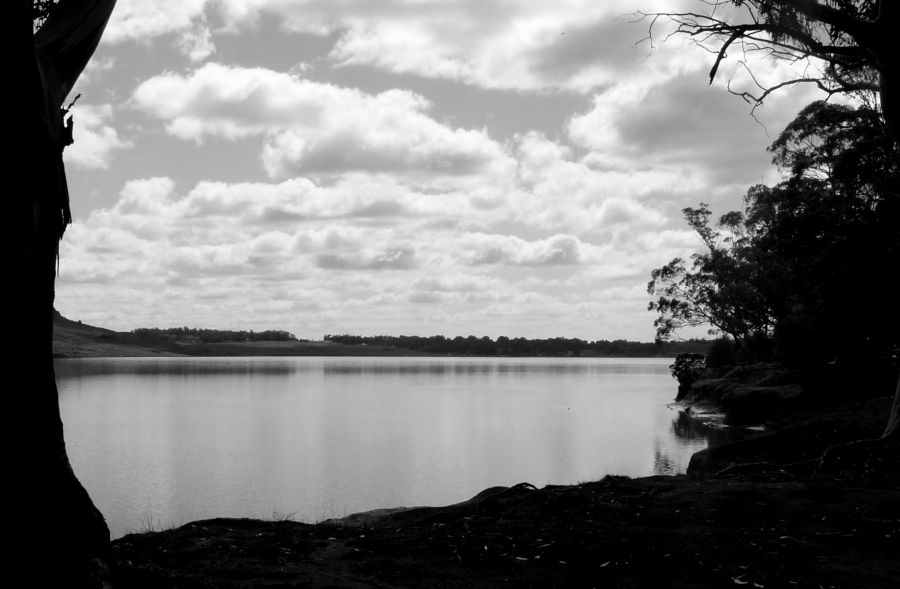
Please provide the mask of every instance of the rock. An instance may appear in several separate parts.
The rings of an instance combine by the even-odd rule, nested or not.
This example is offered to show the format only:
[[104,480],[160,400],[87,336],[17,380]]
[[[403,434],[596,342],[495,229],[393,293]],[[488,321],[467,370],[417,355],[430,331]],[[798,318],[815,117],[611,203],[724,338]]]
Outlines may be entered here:
[[[883,397],[815,408],[806,407],[801,411],[785,415],[773,423],[770,429],[753,438],[714,446],[693,455],[687,473],[693,475],[714,474],[738,465],[766,464],[787,469],[795,475],[808,476],[818,465],[822,456],[829,448],[849,444],[855,441],[877,438],[882,428],[884,416],[889,410],[891,398]],[[859,480],[866,478],[872,480],[896,477],[899,471],[893,464],[900,465],[900,448],[887,449],[884,456],[866,462],[872,456],[865,456],[866,460],[838,460],[842,467]],[[854,470],[850,465],[855,462],[862,464],[864,468]]]
[[719,377],[712,371],[707,371],[704,377],[694,382],[684,394],[680,394],[681,401],[687,404],[700,404],[717,406],[726,414],[725,423],[731,425],[749,426],[762,424],[798,407],[802,397],[802,387],[798,384],[796,374],[769,364],[756,364],[752,365],[732,367]]
[[685,402],[707,404],[720,405],[722,397],[733,388],[739,384],[735,381],[723,378],[707,378],[696,381],[692,384],[681,400]]

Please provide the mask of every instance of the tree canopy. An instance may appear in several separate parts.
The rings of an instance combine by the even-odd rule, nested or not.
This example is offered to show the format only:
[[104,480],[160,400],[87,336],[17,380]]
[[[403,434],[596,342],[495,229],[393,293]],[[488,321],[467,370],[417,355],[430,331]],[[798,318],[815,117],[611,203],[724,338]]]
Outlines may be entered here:
[[693,255],[689,262],[678,258],[652,272],[647,291],[657,297],[649,306],[659,314],[655,322],[658,339],[667,340],[678,328],[705,324],[732,337],[745,348],[754,337],[773,339],[780,360],[799,366],[837,360],[845,363],[891,365],[900,347],[900,320],[890,311],[900,296],[894,275],[900,262],[900,172],[893,140],[876,111],[817,101],[804,109],[770,146],[775,162],[787,176],[776,186],[755,185],[746,192],[744,211],[724,214],[712,227],[708,205],[683,209],[687,222],[703,240],[707,251]]
[[638,13],[650,21],[650,39],[655,35],[654,28],[662,19],[675,25],[674,35],[688,38],[715,55],[709,74],[711,83],[732,51],[743,56],[742,63],[747,64],[747,57],[753,55],[778,58],[793,62],[807,62],[811,67],[794,77],[766,84],[759,81],[749,70],[757,89],[734,92],[757,106],[774,90],[801,83],[814,83],[827,94],[868,92],[877,94],[886,120],[895,137],[900,137],[900,68],[894,56],[894,38],[900,19],[900,4],[882,0],[697,0],[698,11],[659,13]]

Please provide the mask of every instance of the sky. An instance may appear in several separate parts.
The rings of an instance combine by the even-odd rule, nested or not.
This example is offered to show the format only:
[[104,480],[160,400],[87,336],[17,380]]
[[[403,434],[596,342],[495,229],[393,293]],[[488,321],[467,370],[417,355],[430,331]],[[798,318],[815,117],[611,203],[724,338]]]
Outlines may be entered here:
[[774,95],[752,117],[749,105],[726,90],[749,88],[745,62],[760,81],[784,79],[790,65],[735,54],[723,64],[714,85],[707,82],[713,55],[681,38],[663,40],[664,28],[647,43],[648,22],[635,22],[634,11],[703,9],[698,0],[119,0],[100,46],[74,90],[75,143],[65,153],[74,220],[62,242],[56,306],[66,317],[114,329],[184,326],[226,329],[285,329],[302,338],[320,339],[324,334],[490,336],[652,340],[654,314],[647,310],[649,272],[674,258],[702,250],[680,210],[707,201],[716,215],[740,208],[748,187],[779,180],[766,148],[801,107],[818,97],[802,85]]

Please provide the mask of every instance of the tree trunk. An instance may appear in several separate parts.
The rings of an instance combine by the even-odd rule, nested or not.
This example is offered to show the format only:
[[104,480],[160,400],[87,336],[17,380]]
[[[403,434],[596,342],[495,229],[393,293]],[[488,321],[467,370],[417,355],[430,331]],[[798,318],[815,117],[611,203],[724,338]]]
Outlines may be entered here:
[[[7,5],[7,16],[0,25],[9,72],[6,86],[10,102],[3,121],[8,145],[5,204],[9,209],[5,233],[11,258],[11,276],[6,289],[11,335],[16,345],[8,354],[7,378],[19,384],[6,388],[4,429],[6,436],[6,505],[12,519],[5,535],[12,548],[6,551],[7,571],[23,579],[22,584],[41,587],[98,588],[107,585],[106,563],[109,555],[109,532],[104,519],[73,472],[67,457],[59,408],[52,354],[54,288],[59,239],[66,223],[67,197],[62,157],[61,129],[52,126],[61,121],[58,108],[67,91],[48,92],[46,70],[52,63],[44,58],[40,66],[32,26],[32,0],[15,0]],[[57,70],[65,76],[77,61]]]
[[[898,151],[900,151],[900,67],[893,64],[881,71],[881,102],[883,114],[888,127],[893,135]],[[898,375],[898,381],[893,401],[892,410],[883,436],[885,439],[898,437],[900,430],[900,375]]]
[[900,435],[900,376],[898,376],[897,388],[896,389],[893,401],[892,409],[889,417],[887,426],[882,437],[885,439],[897,439]]
[[[900,7],[896,1],[880,0],[879,5],[879,15],[876,26],[876,35],[878,39],[874,52],[880,75],[880,98],[882,113],[886,123],[894,138],[898,151],[900,151],[900,69],[895,56],[895,39],[897,27],[900,22]],[[891,411],[883,438],[888,439],[896,438],[900,429],[900,374],[898,380]]]
[[[900,151],[900,87],[900,69],[893,61],[882,69],[880,80],[881,84],[881,91],[880,96],[883,116],[894,138],[899,153]],[[893,400],[892,407],[882,439],[891,441],[900,438],[900,374],[898,374],[897,384]],[[893,16],[897,14],[895,6]]]

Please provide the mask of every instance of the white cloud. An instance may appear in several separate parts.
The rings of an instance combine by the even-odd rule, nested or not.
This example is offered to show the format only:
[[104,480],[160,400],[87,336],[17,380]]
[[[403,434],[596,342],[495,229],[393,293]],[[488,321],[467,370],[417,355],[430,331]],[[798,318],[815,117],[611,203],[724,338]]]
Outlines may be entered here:
[[389,249],[379,250],[366,249],[360,252],[344,254],[323,253],[316,256],[316,265],[320,268],[327,270],[410,270],[416,267],[415,251],[410,247],[394,247]]
[[732,191],[773,177],[773,169],[766,148],[780,130],[813,95],[804,93],[773,95],[764,107],[757,110],[755,120],[751,115],[749,106],[741,109],[742,102],[718,84],[709,88],[706,69],[694,68],[664,78],[637,80],[619,85],[595,96],[592,110],[571,119],[568,128],[570,139],[592,151],[586,160],[601,165],[634,169],[653,168],[660,173],[686,173],[702,184],[720,186]]
[[586,246],[573,236],[560,234],[534,241],[529,241],[510,235],[471,233],[460,236],[459,241],[462,258],[469,264],[477,265],[486,264],[507,264],[529,266],[550,266],[578,264],[584,262]]
[[367,65],[391,72],[455,80],[483,87],[528,90],[567,89],[583,93],[615,82],[646,56],[647,49],[633,46],[646,33],[646,24],[633,24],[630,14],[638,8],[650,10],[659,5],[673,11],[673,3],[645,2],[639,8],[623,2],[602,3],[580,0],[513,2],[509,0],[431,0],[427,2],[404,0],[207,0],[148,2],[123,0],[113,16],[106,36],[108,41],[143,40],[173,34],[193,36],[199,21],[217,22],[215,34],[234,35],[255,28],[263,15],[275,17],[285,31],[320,35],[337,34],[338,39],[329,56],[335,65]]
[[[342,33],[330,56],[340,65],[368,65],[396,73],[410,73],[426,77],[450,79],[487,88],[526,90],[566,90],[585,92],[617,82],[646,56],[647,50],[634,45],[646,33],[646,24],[633,24],[630,14],[638,8],[623,2],[603,3],[580,0],[513,2],[506,0],[486,0],[475,2],[444,1],[424,2],[397,1],[339,4],[313,1],[300,4],[259,6],[260,10],[274,11],[284,18],[286,27],[308,28],[311,20],[329,30]],[[652,9],[652,1],[639,8]],[[675,9],[670,1],[665,8]]]
[[121,138],[116,129],[112,126],[113,112],[112,106],[108,104],[100,105],[88,105],[80,104],[73,108],[73,116],[75,123],[73,134],[75,142],[64,151],[66,162],[75,166],[87,169],[103,169],[108,168],[116,151],[132,147],[131,143]]
[[[644,284],[651,264],[659,264],[660,250],[683,252],[678,235],[645,244],[660,248],[649,258],[640,242],[598,244],[575,232],[546,233],[523,217],[515,222],[520,228],[502,229],[504,223],[518,218],[519,199],[542,199],[531,192],[508,195],[509,203],[484,213],[473,196],[455,194],[449,206],[440,194],[423,194],[408,186],[370,176],[371,190],[364,177],[346,179],[324,187],[299,177],[276,184],[205,182],[180,190],[171,178],[159,177],[127,182],[114,206],[95,211],[70,231],[63,242],[59,297],[64,312],[119,328],[173,323],[227,327],[278,327],[315,337],[325,332],[352,331],[379,332],[390,323],[392,332],[455,331],[463,320],[483,327],[480,333],[542,335],[540,321],[550,321],[567,335],[590,336],[594,330],[585,325],[566,325],[563,318],[574,316],[586,293],[617,284]],[[609,198],[605,220],[612,227],[623,225],[637,238],[659,234],[657,225],[645,225],[628,210],[640,202]],[[91,306],[89,294],[102,286],[111,305],[107,314]],[[648,320],[637,317],[629,327],[641,329]],[[510,324],[517,317],[529,320]]]
[[164,74],[143,82],[134,92],[133,101],[138,108],[168,122],[167,130],[176,137],[200,142],[209,136],[233,139],[254,136],[266,137],[261,159],[271,177],[285,177],[298,174],[331,175],[351,171],[423,174],[428,176],[481,174],[512,165],[501,147],[482,131],[450,128],[427,116],[430,103],[420,95],[404,90],[390,90],[374,95],[357,90],[304,80],[292,75],[259,68],[238,68],[209,63],[187,76]]
[[[77,84],[79,88],[83,88],[100,80],[103,76],[112,71],[116,64],[114,55],[100,53],[93,56],[86,66],[79,78]],[[68,95],[71,97],[77,96],[77,91]]]
[[208,4],[208,0],[121,0],[117,4],[104,35],[104,41],[113,43],[129,40],[137,40],[141,41],[190,28],[193,21],[203,14],[204,7]]
[[616,233],[630,234],[637,230],[655,229],[667,224],[668,218],[656,207],[643,200],[662,191],[674,195],[694,189],[695,185],[685,179],[681,171],[636,166],[628,162],[620,161],[610,168],[596,167],[589,158],[577,160],[572,157],[571,150],[537,133],[527,133],[517,139],[515,154],[518,161],[517,176],[522,195],[516,204],[515,214],[521,220],[540,227],[547,231],[574,231],[580,234],[606,235],[607,239]]
[[[285,329],[316,338],[325,332],[457,333],[652,338],[652,317],[646,313],[648,271],[699,247],[678,211],[701,200],[733,200],[770,170],[764,146],[770,141],[740,100],[706,84],[709,56],[671,42],[653,51],[633,44],[647,29],[617,17],[636,8],[628,4],[564,0],[530,2],[431,0],[226,0],[152,4],[122,0],[107,39],[116,42],[164,37],[177,51],[158,51],[122,76],[121,62],[102,76],[111,101],[142,75],[127,110],[96,106],[89,116],[77,114],[76,132],[93,132],[95,149],[81,135],[67,156],[97,168],[126,146],[114,129],[128,129],[138,148],[155,147],[106,170],[110,191],[98,185],[94,202],[104,204],[71,229],[64,240],[58,300],[63,311],[116,328],[170,324]],[[774,134],[801,98],[771,100],[760,113]],[[259,43],[260,31],[270,34],[273,21],[286,33],[272,44]],[[562,108],[580,108],[563,128],[552,128],[564,115]],[[205,62],[215,50],[216,60],[239,59],[243,66]],[[673,8],[672,2],[649,0],[641,8]],[[730,64],[722,67],[722,83],[740,73]],[[297,41],[297,54],[268,54]],[[551,120],[533,106],[557,108]],[[123,58],[144,49],[123,48]],[[492,135],[502,128],[504,143]]]
[[198,20],[194,24],[192,28],[182,32],[178,41],[178,47],[182,52],[193,64],[204,60],[215,52],[216,48],[212,40],[212,33],[206,24]]

